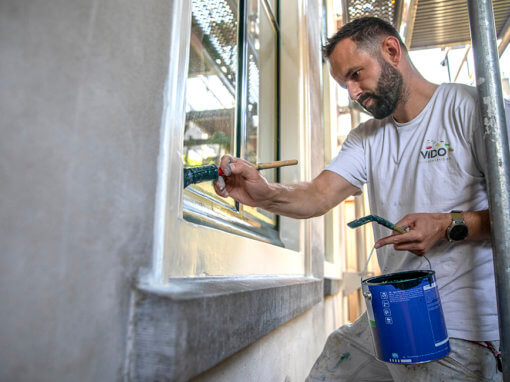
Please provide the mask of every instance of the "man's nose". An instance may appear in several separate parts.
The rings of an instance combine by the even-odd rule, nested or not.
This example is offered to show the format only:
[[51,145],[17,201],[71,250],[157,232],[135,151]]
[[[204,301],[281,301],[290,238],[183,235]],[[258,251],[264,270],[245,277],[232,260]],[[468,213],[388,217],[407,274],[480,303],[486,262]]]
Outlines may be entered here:
[[359,98],[362,93],[362,91],[358,84],[356,83],[351,82],[347,83],[347,88],[350,98],[355,101]]

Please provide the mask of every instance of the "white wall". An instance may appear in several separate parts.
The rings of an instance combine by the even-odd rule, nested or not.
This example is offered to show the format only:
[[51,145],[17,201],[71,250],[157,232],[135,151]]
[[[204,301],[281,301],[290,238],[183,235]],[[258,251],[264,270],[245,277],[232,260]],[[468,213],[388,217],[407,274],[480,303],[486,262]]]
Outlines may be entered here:
[[[157,167],[164,89],[168,67],[172,0],[50,0],[36,2],[28,0],[0,0],[0,255],[0,381],[114,381],[123,379],[131,289],[138,274],[151,267]],[[336,327],[341,313],[340,304],[328,299],[200,377],[199,381],[267,381],[302,380],[318,355],[329,331]]]
[[231,357],[214,368],[193,379],[192,382],[228,382],[233,381],[268,382],[303,382],[308,374],[321,351],[329,333],[341,325],[340,319],[342,311],[340,296],[335,297],[328,297],[324,301],[300,316],[267,335],[244,350]]
[[140,268],[151,265],[157,161],[162,110],[162,96],[168,65],[169,26],[167,20],[171,1],[100,0],[0,0],[0,9],[0,266],[0,381],[113,381],[121,378],[125,353],[125,341],[131,283]]

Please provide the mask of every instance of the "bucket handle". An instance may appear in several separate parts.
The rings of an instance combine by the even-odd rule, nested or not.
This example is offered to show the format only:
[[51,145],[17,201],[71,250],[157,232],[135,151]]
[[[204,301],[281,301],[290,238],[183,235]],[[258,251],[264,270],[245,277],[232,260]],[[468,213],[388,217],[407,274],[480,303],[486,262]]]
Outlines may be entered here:
[[[368,258],[363,269],[361,276],[361,283],[363,283],[365,274],[369,263],[373,254],[375,250],[375,243],[374,246],[372,248]],[[425,255],[421,256],[427,261],[429,266],[429,270],[432,270],[431,262],[430,261]]]

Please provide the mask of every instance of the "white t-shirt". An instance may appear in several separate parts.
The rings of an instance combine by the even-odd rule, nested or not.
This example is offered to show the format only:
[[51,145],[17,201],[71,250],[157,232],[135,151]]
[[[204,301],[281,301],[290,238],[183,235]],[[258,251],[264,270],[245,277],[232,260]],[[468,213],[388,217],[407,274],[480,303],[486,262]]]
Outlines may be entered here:
[[[423,212],[477,211],[488,209],[488,197],[485,179],[485,146],[482,139],[482,127],[480,123],[476,88],[457,84],[443,84],[438,87],[422,112],[410,122],[398,123],[391,116],[381,120],[369,120],[351,131],[337,156],[325,169],[340,175],[360,190],[366,182],[371,212],[395,223],[408,214]],[[498,340],[499,336],[491,241],[450,243],[445,241],[431,249],[426,255],[435,271],[449,336],[463,339],[485,341]],[[396,251],[390,244],[379,249],[377,253],[382,274],[407,270],[428,269],[428,264],[423,258],[406,251]],[[391,235],[391,230],[377,224],[373,224],[375,240]]]

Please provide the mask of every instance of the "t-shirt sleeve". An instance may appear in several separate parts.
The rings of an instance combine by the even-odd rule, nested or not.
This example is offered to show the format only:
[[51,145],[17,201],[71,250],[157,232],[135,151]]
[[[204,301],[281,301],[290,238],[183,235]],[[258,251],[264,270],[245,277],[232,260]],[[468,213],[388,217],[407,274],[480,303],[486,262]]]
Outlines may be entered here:
[[361,190],[366,182],[367,175],[366,168],[364,147],[364,143],[361,126],[351,131],[342,145],[340,150],[336,157],[327,165],[325,169],[336,173],[345,178],[350,183]]

